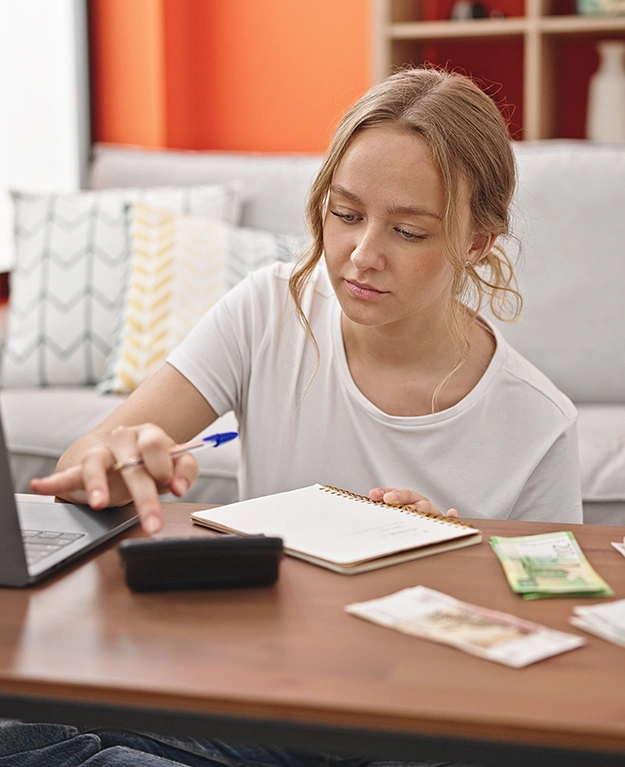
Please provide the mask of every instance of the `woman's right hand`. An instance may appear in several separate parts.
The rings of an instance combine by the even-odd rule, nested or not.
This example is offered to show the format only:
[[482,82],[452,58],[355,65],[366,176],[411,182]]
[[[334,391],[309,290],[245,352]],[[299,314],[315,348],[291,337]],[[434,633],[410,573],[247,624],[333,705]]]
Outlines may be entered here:
[[[149,422],[136,426],[117,426],[110,432],[93,435],[93,444],[83,452],[77,464],[61,470],[47,477],[34,479],[30,483],[31,490],[36,493],[58,496],[71,502],[86,503],[93,509],[102,509],[111,505],[122,505],[133,500],[143,528],[149,535],[157,532],[163,527],[159,493],[171,492],[178,496],[184,495],[197,478],[199,471],[195,458],[187,453],[172,458],[170,450],[177,443],[161,428]],[[115,466],[129,461],[133,464],[116,470]],[[139,465],[135,465],[138,458],[143,462]]]

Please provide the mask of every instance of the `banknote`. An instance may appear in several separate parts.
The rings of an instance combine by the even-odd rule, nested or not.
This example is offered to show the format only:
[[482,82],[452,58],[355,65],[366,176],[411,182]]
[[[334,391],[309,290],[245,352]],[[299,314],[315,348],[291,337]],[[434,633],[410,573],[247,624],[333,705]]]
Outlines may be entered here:
[[517,537],[490,537],[490,543],[502,566],[512,590],[527,599],[582,596],[603,597],[613,596],[614,592],[598,574],[587,560],[574,536],[571,532],[559,532]]
[[573,608],[574,616],[569,618],[569,622],[573,625],[618,645],[625,647],[625,599],[604,604],[588,606],[577,606]]
[[620,553],[625,557],[625,541],[623,542],[612,542],[612,546]]
[[386,597],[349,605],[344,609],[350,614],[407,634],[454,647],[475,656],[516,668],[520,668],[560,653],[575,649],[587,643],[582,637],[555,630],[500,612],[463,602],[443,593],[421,586],[416,586],[399,591]]

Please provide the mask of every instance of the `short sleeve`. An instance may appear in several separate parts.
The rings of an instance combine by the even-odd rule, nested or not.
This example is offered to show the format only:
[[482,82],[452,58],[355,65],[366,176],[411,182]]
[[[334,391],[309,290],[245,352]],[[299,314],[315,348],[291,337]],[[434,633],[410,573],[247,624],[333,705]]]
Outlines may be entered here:
[[242,281],[230,291],[208,311],[187,336],[168,356],[167,361],[191,382],[205,398],[219,416],[231,410],[239,414],[244,407],[250,372],[255,353],[261,348],[264,335],[270,331],[271,323],[270,316],[279,302],[276,292],[275,264],[255,272]]
[[530,476],[508,518],[517,520],[582,524],[583,517],[576,421],[574,419],[553,443]]

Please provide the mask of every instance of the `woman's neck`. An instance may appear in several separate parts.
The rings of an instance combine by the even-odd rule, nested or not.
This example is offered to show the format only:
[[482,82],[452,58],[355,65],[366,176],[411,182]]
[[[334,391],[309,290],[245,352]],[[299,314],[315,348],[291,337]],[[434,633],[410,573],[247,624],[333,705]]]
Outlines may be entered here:
[[405,333],[391,327],[373,328],[356,325],[343,315],[341,324],[347,362],[355,384],[372,403],[390,415],[423,415],[432,413],[434,397],[440,384],[448,378],[442,390],[437,394],[435,410],[444,410],[456,404],[470,392],[482,377],[495,351],[495,340],[485,326],[467,313],[466,328],[470,351],[464,361],[461,347],[446,326],[420,328],[420,333]]
[[[459,356],[458,344],[443,318],[427,319],[418,323],[401,323],[372,327],[356,324],[343,314],[341,321],[342,332],[346,353],[360,356],[363,361],[375,367],[386,366],[402,370],[430,371],[438,376],[444,369],[448,372],[455,364]],[[467,329],[470,325],[470,321],[467,317]]]

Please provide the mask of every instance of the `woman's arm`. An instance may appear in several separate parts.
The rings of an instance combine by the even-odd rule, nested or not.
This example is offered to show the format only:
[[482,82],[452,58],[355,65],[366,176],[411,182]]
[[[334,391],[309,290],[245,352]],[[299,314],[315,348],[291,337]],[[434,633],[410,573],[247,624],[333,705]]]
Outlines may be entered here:
[[[33,492],[56,495],[71,502],[86,503],[97,509],[134,501],[144,527],[149,532],[156,532],[161,526],[159,493],[169,491],[182,496],[197,478],[198,468],[195,459],[189,453],[172,459],[168,450],[173,444],[185,442],[194,437],[217,418],[217,414],[195,387],[173,367],[166,363],[140,386],[109,416],[91,432],[73,443],[60,458],[55,475],[30,481]],[[145,464],[116,471],[111,470],[116,462],[141,457]]]

